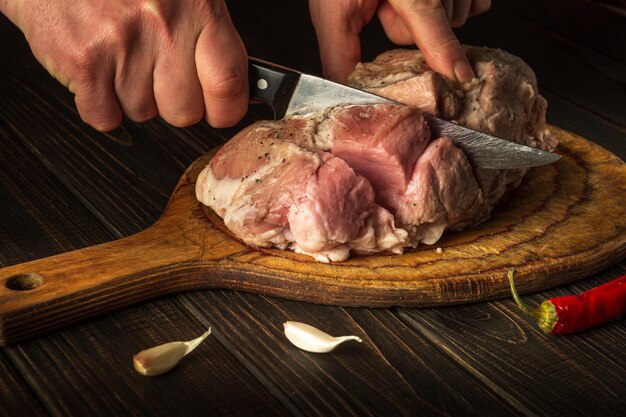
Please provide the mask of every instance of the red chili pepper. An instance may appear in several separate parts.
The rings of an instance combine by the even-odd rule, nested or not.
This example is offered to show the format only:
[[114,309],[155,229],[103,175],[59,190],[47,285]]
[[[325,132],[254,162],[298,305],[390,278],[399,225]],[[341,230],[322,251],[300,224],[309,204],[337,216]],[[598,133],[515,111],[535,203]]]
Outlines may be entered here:
[[544,301],[537,307],[531,307],[522,302],[514,286],[515,269],[509,269],[508,276],[512,293],[515,301],[520,308],[532,317],[536,319],[539,325],[546,333],[559,334],[568,334],[582,331],[597,326],[626,313],[626,275],[613,280],[579,294],[553,298]]

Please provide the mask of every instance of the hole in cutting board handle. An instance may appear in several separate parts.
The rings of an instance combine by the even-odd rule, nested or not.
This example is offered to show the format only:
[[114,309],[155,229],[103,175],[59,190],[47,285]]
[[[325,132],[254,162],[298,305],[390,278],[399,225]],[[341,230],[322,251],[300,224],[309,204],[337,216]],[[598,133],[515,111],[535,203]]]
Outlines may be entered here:
[[41,286],[44,282],[43,276],[33,272],[29,272],[16,275],[11,277],[6,281],[5,286],[9,289],[17,291],[27,291],[35,289]]

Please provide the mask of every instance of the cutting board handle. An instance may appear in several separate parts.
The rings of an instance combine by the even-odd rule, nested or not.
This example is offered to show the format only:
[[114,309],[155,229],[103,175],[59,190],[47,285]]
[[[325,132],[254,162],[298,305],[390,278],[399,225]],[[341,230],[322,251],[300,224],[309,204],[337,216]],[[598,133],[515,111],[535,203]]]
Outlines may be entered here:
[[211,288],[221,286],[222,282],[213,274],[215,261],[237,251],[237,246],[219,241],[219,234],[202,232],[205,228],[196,227],[192,224],[182,227],[174,222],[160,222],[139,233],[122,239],[0,269],[0,345],[11,343],[70,324],[76,321],[121,308],[150,298],[197,288]]

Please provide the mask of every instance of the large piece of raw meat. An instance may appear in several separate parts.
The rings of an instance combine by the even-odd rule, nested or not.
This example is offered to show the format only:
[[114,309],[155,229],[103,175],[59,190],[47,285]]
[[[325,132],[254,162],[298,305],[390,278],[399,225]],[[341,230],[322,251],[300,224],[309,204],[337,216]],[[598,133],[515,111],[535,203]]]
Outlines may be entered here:
[[421,110],[458,122],[469,127],[542,149],[553,150],[557,143],[545,125],[546,102],[538,93],[534,74],[523,61],[503,51],[476,47],[464,47],[478,77],[466,84],[453,83],[428,68],[420,52],[413,50],[396,50],[385,53],[372,62],[359,64],[349,80],[352,85],[407,104],[345,105],[327,109],[314,114],[287,117],[277,121],[259,121],[240,132],[220,149],[198,178],[196,192],[198,199],[216,212],[235,235],[250,245],[294,250],[325,262],[346,260],[351,252],[363,254],[384,252],[401,253],[404,247],[435,243],[445,230],[459,230],[486,220],[495,204],[507,190],[518,186],[526,170],[487,170],[474,168],[449,138],[431,138]]

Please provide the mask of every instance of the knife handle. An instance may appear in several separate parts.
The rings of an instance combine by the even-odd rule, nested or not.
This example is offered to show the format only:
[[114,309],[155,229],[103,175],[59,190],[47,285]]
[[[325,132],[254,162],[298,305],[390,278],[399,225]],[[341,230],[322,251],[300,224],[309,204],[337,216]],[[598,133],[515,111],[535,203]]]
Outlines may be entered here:
[[274,113],[276,119],[282,118],[285,114],[290,100],[300,75],[296,72],[284,67],[279,66],[255,58],[249,57],[249,76],[250,100],[258,100],[270,106]]

